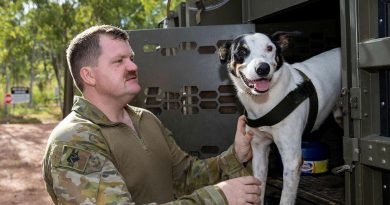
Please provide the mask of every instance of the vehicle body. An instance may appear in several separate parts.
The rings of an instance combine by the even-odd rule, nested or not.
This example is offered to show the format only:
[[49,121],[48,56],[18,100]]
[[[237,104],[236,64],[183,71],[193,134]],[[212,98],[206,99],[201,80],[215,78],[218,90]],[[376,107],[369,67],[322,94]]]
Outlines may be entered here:
[[[342,130],[340,131],[331,121],[319,131],[312,134],[315,139],[327,143],[330,148],[329,166],[340,171],[339,175],[330,173],[312,176],[302,176],[296,204],[340,204],[355,205],[390,204],[390,48],[389,28],[390,22],[387,1],[370,0],[291,0],[287,1],[279,0],[233,0],[197,1],[205,5],[199,9],[194,7],[196,0],[187,0],[170,13],[164,22],[165,28],[147,30],[129,31],[131,45],[137,55],[135,60],[139,67],[143,90],[133,104],[146,108],[155,113],[174,134],[178,143],[188,152],[199,157],[207,157],[215,155],[226,149],[232,142],[237,117],[242,114],[242,108],[235,96],[235,92],[224,67],[218,63],[217,49],[223,43],[242,33],[253,32],[272,33],[276,31],[302,31],[302,36],[293,40],[293,44],[285,55],[287,61],[293,62],[299,61],[334,47],[341,47],[342,57],[342,88],[340,104],[344,113]],[[280,193],[282,183],[277,173],[268,180],[268,196],[266,204],[273,204]],[[71,76],[67,75],[65,97],[65,111],[69,112],[73,97]],[[273,163],[274,169],[279,170],[278,163]],[[277,162],[277,153],[273,158]]]

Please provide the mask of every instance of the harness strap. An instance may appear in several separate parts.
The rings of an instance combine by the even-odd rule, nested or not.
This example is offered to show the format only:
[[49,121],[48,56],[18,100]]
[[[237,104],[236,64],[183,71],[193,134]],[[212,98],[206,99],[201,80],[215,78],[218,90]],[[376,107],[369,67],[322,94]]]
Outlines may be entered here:
[[318,99],[316,91],[314,86],[309,78],[300,70],[296,69],[300,74],[304,80],[297,88],[292,91],[277,105],[269,112],[263,116],[257,119],[249,119],[246,110],[244,111],[247,121],[247,125],[251,127],[270,126],[277,124],[285,118],[302,103],[305,99],[309,98],[310,106],[308,120],[306,124],[305,129],[303,135],[309,134],[313,127],[318,113]]

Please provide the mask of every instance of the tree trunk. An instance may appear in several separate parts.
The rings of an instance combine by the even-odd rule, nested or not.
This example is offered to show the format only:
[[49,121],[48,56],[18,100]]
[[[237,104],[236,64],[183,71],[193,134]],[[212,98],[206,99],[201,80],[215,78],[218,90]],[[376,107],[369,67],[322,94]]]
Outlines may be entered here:
[[33,52],[33,53],[29,55],[30,67],[30,76],[29,91],[29,95],[30,99],[29,104],[29,108],[32,108],[33,106],[33,87],[35,79],[34,70],[35,52]]
[[59,93],[61,112],[63,109],[63,104],[61,98],[62,94],[62,90],[61,75],[60,70],[58,70],[62,67],[59,64],[57,55],[51,51],[50,54],[51,59],[52,63],[56,78],[58,87],[59,87]]
[[[3,66],[4,72],[6,79],[4,94],[5,95],[9,93],[9,78],[10,78],[8,73],[7,71],[7,67],[5,64],[4,68]],[[8,112],[8,104],[4,102],[4,114],[6,118],[6,119],[7,124],[9,119],[8,118],[9,113]]]

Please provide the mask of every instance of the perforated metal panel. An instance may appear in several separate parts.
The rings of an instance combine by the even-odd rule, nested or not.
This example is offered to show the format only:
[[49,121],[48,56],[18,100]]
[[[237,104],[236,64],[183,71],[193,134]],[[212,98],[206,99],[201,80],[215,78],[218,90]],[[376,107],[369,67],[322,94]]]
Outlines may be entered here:
[[242,109],[236,96],[234,87],[229,79],[226,68],[220,64],[217,51],[219,46],[240,34],[254,32],[254,25],[247,24],[243,25],[207,26],[129,31],[130,43],[135,53],[135,61],[139,68],[139,80],[143,90],[132,104],[148,109],[158,116],[165,126],[173,132],[177,143],[185,150],[202,158],[217,155],[228,148],[232,144],[236,128],[237,117],[242,113]]

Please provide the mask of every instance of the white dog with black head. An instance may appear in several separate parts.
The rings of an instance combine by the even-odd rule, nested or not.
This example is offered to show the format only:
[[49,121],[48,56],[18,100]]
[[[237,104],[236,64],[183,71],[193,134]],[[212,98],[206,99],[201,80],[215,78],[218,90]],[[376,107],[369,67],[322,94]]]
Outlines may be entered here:
[[291,64],[284,62],[281,52],[288,46],[288,41],[291,33],[279,32],[270,37],[260,33],[242,35],[234,39],[231,43],[227,43],[219,49],[220,61],[226,64],[231,78],[236,88],[238,96],[246,111],[247,126],[256,128],[254,137],[252,141],[253,157],[252,161],[254,176],[262,181],[262,193],[261,198],[263,204],[268,167],[268,158],[271,142],[275,143],[280,153],[283,165],[283,187],[280,204],[286,205],[295,203],[296,196],[299,183],[302,160],[301,143],[302,135],[318,128],[331,112],[339,97],[341,86],[341,62],[340,49],[338,48],[327,51],[302,62]]

